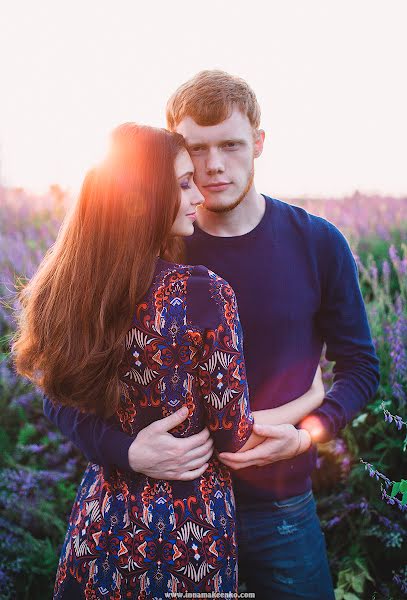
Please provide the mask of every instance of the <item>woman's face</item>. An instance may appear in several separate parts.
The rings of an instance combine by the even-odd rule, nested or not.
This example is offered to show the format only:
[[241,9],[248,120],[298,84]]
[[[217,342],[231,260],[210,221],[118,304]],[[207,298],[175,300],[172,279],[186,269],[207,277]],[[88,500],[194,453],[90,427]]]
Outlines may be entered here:
[[193,224],[196,218],[196,209],[198,205],[202,203],[204,198],[193,181],[194,169],[191,158],[186,150],[181,150],[178,154],[175,160],[175,171],[180,187],[180,203],[179,210],[171,229],[171,234],[175,236],[188,236],[193,234],[194,230]]

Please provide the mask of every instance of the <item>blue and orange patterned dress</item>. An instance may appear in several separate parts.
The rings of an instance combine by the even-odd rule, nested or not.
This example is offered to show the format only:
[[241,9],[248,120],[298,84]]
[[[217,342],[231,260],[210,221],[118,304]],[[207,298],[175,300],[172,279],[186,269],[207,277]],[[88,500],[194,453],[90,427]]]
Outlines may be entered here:
[[[214,454],[204,475],[192,481],[160,480],[115,469],[107,476],[100,465],[89,463],[82,479],[72,511],[58,566],[54,596],[56,600],[74,597],[90,600],[155,599],[177,597],[176,593],[237,592],[237,548],[235,532],[235,506],[230,474]],[[126,353],[120,369],[122,391],[117,418],[123,430],[134,436],[143,428],[187,405],[190,415],[172,434],[178,437],[188,437],[208,426],[218,451],[238,451],[251,435],[253,421],[248,402],[248,391],[242,347],[242,335],[234,292],[225,281],[204,267],[177,265],[158,259],[153,282],[145,298],[137,305],[131,328],[126,336]]]

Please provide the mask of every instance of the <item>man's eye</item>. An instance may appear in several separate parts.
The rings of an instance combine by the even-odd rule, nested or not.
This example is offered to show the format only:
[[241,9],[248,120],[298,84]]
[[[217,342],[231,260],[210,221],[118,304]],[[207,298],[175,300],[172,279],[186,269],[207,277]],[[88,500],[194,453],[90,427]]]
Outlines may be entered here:
[[196,154],[201,152],[205,149],[204,148],[203,146],[193,146],[189,148],[189,152],[193,154]]
[[238,142],[228,142],[224,144],[224,147],[227,149],[237,149],[239,145]]

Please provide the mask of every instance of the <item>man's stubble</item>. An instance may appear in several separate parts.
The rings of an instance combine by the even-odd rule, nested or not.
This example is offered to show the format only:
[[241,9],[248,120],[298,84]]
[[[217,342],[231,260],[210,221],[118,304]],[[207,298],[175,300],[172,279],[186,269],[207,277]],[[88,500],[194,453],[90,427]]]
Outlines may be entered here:
[[253,184],[254,178],[254,161],[253,163],[244,189],[237,199],[230,204],[226,206],[221,206],[207,207],[205,201],[202,205],[202,208],[206,209],[209,212],[220,214],[230,212],[236,208],[244,199],[247,195],[251,188]]

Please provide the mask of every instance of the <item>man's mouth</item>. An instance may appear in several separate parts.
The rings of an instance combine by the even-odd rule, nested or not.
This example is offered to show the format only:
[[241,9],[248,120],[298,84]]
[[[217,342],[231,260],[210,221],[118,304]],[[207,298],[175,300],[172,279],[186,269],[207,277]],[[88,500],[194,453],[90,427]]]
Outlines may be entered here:
[[210,183],[203,186],[206,190],[213,191],[217,192],[226,190],[231,183],[232,182],[213,182],[215,183]]

